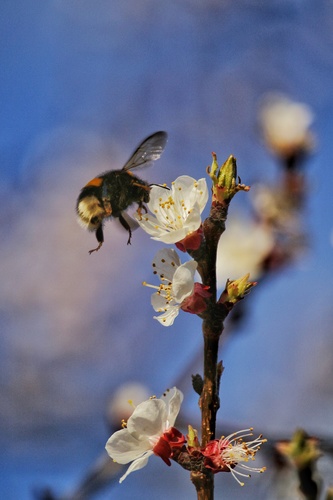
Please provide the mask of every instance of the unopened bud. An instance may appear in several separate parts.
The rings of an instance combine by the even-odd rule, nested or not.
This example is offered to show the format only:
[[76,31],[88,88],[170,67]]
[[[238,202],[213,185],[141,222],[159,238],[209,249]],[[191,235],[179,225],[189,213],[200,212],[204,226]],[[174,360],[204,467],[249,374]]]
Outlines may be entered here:
[[196,448],[200,446],[200,443],[199,443],[197,430],[195,429],[190,425],[188,427],[188,435],[186,436],[187,440],[188,447],[191,447]]
[[221,296],[220,303],[228,303],[235,304],[239,301],[244,298],[245,295],[249,293],[250,289],[258,283],[248,281],[250,275],[248,272],[246,275],[236,280],[227,280],[226,287],[224,291]]
[[297,468],[302,468],[316,462],[321,455],[321,452],[318,446],[318,439],[311,437],[306,434],[304,430],[298,428],[293,435],[291,441],[281,441],[276,444],[276,447],[279,452],[293,462]]
[[232,197],[235,193],[235,189],[237,178],[237,169],[236,160],[231,154],[226,162],[221,166],[220,171],[218,177],[218,183],[219,187],[224,188],[226,193],[228,197]]
[[213,203],[223,204],[230,201],[237,191],[242,190],[248,191],[251,188],[242,184],[238,184],[237,170],[237,166],[235,157],[231,155],[229,157],[223,165],[219,168],[217,161],[217,157],[215,153],[212,153],[213,161],[211,167],[207,171],[213,182]]

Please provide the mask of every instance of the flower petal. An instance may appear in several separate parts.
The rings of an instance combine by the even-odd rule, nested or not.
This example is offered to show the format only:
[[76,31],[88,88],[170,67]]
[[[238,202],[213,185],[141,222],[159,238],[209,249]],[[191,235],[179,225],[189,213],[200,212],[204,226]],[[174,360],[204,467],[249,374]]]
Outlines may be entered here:
[[120,464],[125,464],[131,461],[140,457],[144,453],[152,447],[147,439],[138,439],[130,433],[129,434],[128,429],[123,429],[114,433],[109,439],[106,444],[106,449],[110,457]]
[[132,415],[127,422],[127,430],[133,435],[139,439],[145,439],[146,435],[150,437],[162,433],[164,429],[163,423],[167,416],[166,404],[160,399],[150,399],[138,405],[135,409]]
[[151,295],[151,304],[152,306],[156,312],[165,312],[171,307],[175,306],[179,307],[175,301],[171,299],[171,300],[167,298],[159,292],[157,292]]
[[133,461],[131,465],[129,467],[124,475],[120,478],[119,483],[122,483],[127,476],[132,472],[139,470],[144,467],[145,467],[147,463],[150,456],[153,455],[153,451],[147,451],[144,456],[141,457]]
[[200,213],[202,213],[207,203],[209,196],[209,192],[205,178],[202,178],[197,181],[197,192],[196,201],[199,205]]
[[137,221],[142,228],[143,229],[149,234],[153,237],[153,236],[157,237],[160,234],[162,226],[161,225],[158,221],[156,217],[148,213],[140,217],[138,214],[134,214],[134,216]]
[[185,199],[188,207],[192,208],[197,202],[200,208],[199,211],[202,212],[207,202],[208,198],[208,190],[206,180],[203,178],[197,181],[193,178],[189,176],[184,175],[177,178],[174,182],[172,186],[172,190],[175,196],[180,199]]
[[174,274],[177,268],[181,263],[178,255],[176,251],[172,249],[168,248],[164,248],[157,252],[154,258],[153,265],[154,270],[161,278],[161,276],[165,277],[168,281],[172,282]]
[[154,316],[153,318],[157,320],[164,326],[171,326],[174,322],[175,318],[178,316],[179,312],[180,306],[170,306],[167,311],[166,311],[162,314],[159,316]]
[[180,410],[180,407],[184,397],[182,392],[175,387],[170,390],[165,392],[162,397],[166,403],[168,411],[168,422],[170,427],[174,427],[173,426],[178,415]]
[[197,268],[197,262],[192,260],[179,266],[176,270],[174,274],[172,285],[172,295],[177,302],[181,304],[184,299],[189,296],[193,292],[194,284],[194,275]]
[[160,230],[158,236],[154,236],[151,238],[156,241],[160,241],[166,244],[173,244],[185,238],[187,234],[187,232],[186,228],[182,227],[183,228],[167,231],[163,229]]

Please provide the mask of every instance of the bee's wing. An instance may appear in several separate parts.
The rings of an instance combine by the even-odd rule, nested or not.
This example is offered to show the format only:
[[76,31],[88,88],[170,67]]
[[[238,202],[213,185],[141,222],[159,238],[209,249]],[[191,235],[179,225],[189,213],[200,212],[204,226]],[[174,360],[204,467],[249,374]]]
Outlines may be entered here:
[[167,140],[167,133],[163,131],[158,131],[145,139],[138,147],[124,166],[122,170],[129,170],[138,167],[143,166],[147,166],[151,162],[159,159],[164,150]]

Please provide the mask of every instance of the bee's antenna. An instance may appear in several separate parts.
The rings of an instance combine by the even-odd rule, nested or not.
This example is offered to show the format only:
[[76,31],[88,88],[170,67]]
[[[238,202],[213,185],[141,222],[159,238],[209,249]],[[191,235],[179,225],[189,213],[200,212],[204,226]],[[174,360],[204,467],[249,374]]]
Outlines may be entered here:
[[153,183],[148,185],[151,187],[152,186],[156,186],[169,190],[171,189],[165,184],[162,185],[160,184]]

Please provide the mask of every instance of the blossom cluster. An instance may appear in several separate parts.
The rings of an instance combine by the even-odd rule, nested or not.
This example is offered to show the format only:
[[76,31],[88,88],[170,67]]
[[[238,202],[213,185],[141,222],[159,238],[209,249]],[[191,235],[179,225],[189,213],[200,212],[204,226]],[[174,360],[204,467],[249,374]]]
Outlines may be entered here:
[[[171,185],[171,189],[167,189],[161,186],[152,186],[150,194],[150,200],[147,205],[150,213],[136,215],[137,222],[153,239],[168,244],[175,244],[177,248],[184,252],[199,249],[203,239],[201,215],[206,205],[208,198],[208,190],[206,180],[202,179],[196,180],[189,176],[184,175],[177,178]],[[206,300],[211,295],[207,286],[195,281],[195,273],[197,269],[197,262],[191,260],[182,264],[176,251],[167,247],[159,251],[156,255],[153,262],[153,273],[159,277],[160,285],[155,285],[144,282],[143,284],[156,290],[151,298],[152,308],[160,315],[153,317],[164,326],[171,326],[181,310],[194,314],[201,314],[207,307]]]
[[[230,472],[240,485],[244,484],[240,478],[250,477],[250,472],[263,472],[266,468],[250,467],[249,462],[254,460],[260,447],[266,440],[260,435],[254,439],[244,440],[254,435],[251,428],[239,431],[219,439],[213,439],[203,446],[199,441],[196,431],[190,425],[188,435],[184,435],[175,425],[183,398],[182,392],[174,386],[159,398],[153,397],[137,405],[127,421],[122,421],[122,429],[112,434],[106,444],[106,451],[112,459],[120,464],[130,464],[124,475],[120,479],[120,483],[131,473],[146,466],[150,457],[154,455],[160,457],[169,467],[174,460],[187,470],[208,473]],[[202,222],[201,217],[208,199],[208,189],[205,179],[196,180],[189,176],[184,175],[177,178],[172,184],[170,189],[160,186],[151,186],[147,213],[138,212],[135,217],[138,223],[153,239],[168,244],[175,244],[177,249],[192,256],[205,256],[209,245],[204,238],[209,238],[206,225]],[[170,248],[163,248],[157,252],[152,264],[153,272],[159,279],[159,284],[142,283],[154,290],[151,299],[152,306],[157,314],[154,318],[164,326],[171,326],[181,310],[204,317],[212,295],[210,287],[200,282],[197,277],[202,270],[202,261],[190,260],[183,263],[175,250]],[[220,168],[217,163],[216,155],[213,153],[213,164],[208,173],[213,183],[212,194],[212,208],[218,211],[220,206],[225,210],[234,194],[240,190],[248,190],[249,187],[238,183],[236,160],[231,156]],[[233,280],[228,279],[224,290],[215,305],[227,310],[244,297],[255,283],[249,281],[249,272],[241,278]],[[271,235],[263,234],[263,249],[256,265],[259,269],[262,259],[272,246]]]
[[182,456],[187,455],[190,463],[191,455],[195,455],[197,465],[199,456],[202,462],[202,468],[210,469],[214,474],[220,472],[230,472],[240,485],[244,484],[238,477],[250,477],[250,472],[263,472],[265,468],[249,467],[248,462],[255,459],[256,454],[262,444],[266,441],[261,435],[251,441],[245,442],[243,438],[252,436],[252,429],[241,430],[226,437],[210,441],[205,447],[200,447],[194,430],[190,427],[192,434],[191,438],[185,436],[174,426],[183,399],[183,395],[180,390],[175,387],[163,394],[161,398],[153,397],[139,404],[134,410],[127,422],[123,424],[124,428],[114,433],[106,443],[106,449],[110,457],[115,461],[121,464],[132,462],[124,475],[120,479],[120,483],[132,472],[142,469],[148,463],[148,459],[153,455],[158,456],[170,467],[172,460],[178,461],[179,451],[182,450]]

